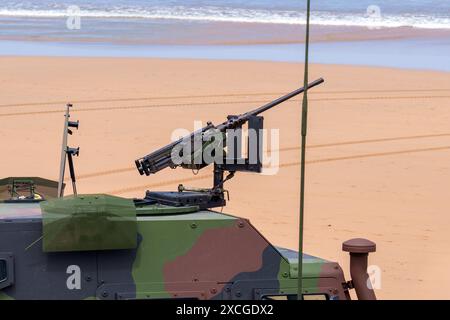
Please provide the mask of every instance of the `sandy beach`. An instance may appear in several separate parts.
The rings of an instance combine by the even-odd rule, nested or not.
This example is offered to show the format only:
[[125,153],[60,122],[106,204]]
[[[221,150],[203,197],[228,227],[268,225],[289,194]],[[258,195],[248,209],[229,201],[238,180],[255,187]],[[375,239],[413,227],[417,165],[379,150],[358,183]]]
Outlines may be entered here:
[[[382,269],[382,282],[377,294],[381,299],[449,299],[450,276],[447,271],[450,266],[448,182],[450,178],[450,73],[316,64],[311,66],[311,80],[324,76],[326,83],[310,92],[311,105],[309,122],[305,246],[308,253],[340,262],[348,276],[348,256],[341,251],[341,243],[349,238],[365,237],[377,242],[377,253],[370,255],[370,263]],[[57,179],[64,107],[67,102],[74,103],[73,118],[81,121],[80,130],[70,141],[71,146],[81,146],[80,157],[75,160],[81,193],[110,193],[125,197],[141,197],[147,189],[172,190],[186,178],[185,185],[208,187],[211,183],[210,169],[203,170],[196,176],[186,170],[166,171],[153,177],[141,177],[134,168],[134,160],[169,142],[173,128],[193,130],[193,120],[222,122],[228,114],[238,114],[257,107],[301,86],[303,66],[295,63],[109,58],[66,58],[0,57],[0,144],[1,156],[0,177],[29,175]],[[232,199],[224,211],[246,217],[275,244],[296,249],[299,183],[299,151],[300,103],[298,99],[265,113],[265,128],[280,129],[280,169],[276,175],[241,174],[227,184]]]

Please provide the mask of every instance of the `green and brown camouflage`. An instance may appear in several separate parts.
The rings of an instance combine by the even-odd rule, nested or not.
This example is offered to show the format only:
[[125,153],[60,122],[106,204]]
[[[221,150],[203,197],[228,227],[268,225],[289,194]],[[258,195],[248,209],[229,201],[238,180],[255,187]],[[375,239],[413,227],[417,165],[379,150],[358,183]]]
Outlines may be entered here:
[[[76,198],[72,196],[44,201],[37,200],[31,203],[7,202],[0,203],[0,299],[167,299],[262,299],[272,297],[288,297],[295,294],[297,282],[297,253],[291,250],[275,247],[260,234],[248,220],[231,215],[210,210],[199,210],[196,206],[178,208],[159,204],[143,206],[130,200],[106,195],[81,195]],[[346,299],[348,294],[342,271],[338,264],[310,256],[304,256],[304,293],[314,295],[319,298]]]

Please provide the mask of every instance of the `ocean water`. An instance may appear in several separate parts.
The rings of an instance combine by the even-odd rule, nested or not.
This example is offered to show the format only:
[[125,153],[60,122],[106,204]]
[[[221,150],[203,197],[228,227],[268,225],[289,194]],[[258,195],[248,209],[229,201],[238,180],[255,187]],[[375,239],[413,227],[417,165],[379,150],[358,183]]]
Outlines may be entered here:
[[[288,61],[303,61],[303,45],[299,44],[304,38],[306,0],[107,0],[30,0],[26,1],[0,0],[0,55],[89,56],[188,58]],[[312,0],[312,17],[313,33],[319,33],[326,39],[342,35],[340,40],[312,43],[311,59],[314,63],[355,64],[450,71],[450,0]],[[407,39],[392,40],[346,41],[346,37],[354,28],[379,35],[388,35],[398,31],[399,27],[410,35]],[[80,21],[79,27],[71,28],[73,21]]]
[[[207,21],[284,24],[305,24],[305,7],[306,1],[292,0],[143,0],[96,0],[92,1],[84,0],[30,0],[26,1],[8,0],[2,0],[0,4],[0,17],[43,17],[50,18],[65,17],[71,14],[69,9],[76,5],[80,10],[78,14],[82,17],[109,19],[129,19]],[[312,0],[312,7],[313,13],[312,23],[317,25],[332,26],[398,27],[403,26],[432,29],[450,29],[450,0]]]
[[[93,43],[65,43],[0,41],[2,48],[0,54],[28,56],[31,52],[33,56],[107,57],[114,57],[184,59],[237,60],[253,60],[283,62],[304,62],[304,44],[276,44],[231,46],[227,45],[137,45]],[[450,72],[449,54],[450,50],[450,41],[444,42],[433,40],[409,40],[400,40],[364,41],[350,42],[326,42],[316,43],[311,46],[310,59],[311,63],[336,64],[370,66],[425,70],[430,70]]]

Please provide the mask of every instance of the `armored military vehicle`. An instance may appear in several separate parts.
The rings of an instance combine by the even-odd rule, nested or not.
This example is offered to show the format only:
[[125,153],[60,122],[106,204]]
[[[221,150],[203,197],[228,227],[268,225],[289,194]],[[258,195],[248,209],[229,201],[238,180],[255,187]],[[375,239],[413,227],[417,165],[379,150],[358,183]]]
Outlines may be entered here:
[[[262,172],[262,136],[258,133],[263,127],[263,119],[260,114],[303,92],[305,88],[301,88],[253,111],[236,116],[229,116],[226,122],[216,126],[212,124],[135,161],[140,175],[152,175],[166,168],[180,167],[192,170],[201,170],[210,164],[214,166],[212,188],[194,189],[181,185],[174,192],[147,191],[142,199],[128,199],[102,194],[77,194],[73,157],[79,154],[79,148],[67,147],[67,138],[74,128],[78,130],[78,122],[70,121],[70,104],[66,110],[59,182],[36,177],[11,177],[0,180],[0,299],[257,299],[297,299],[298,277],[302,277],[302,299],[350,299],[349,290],[355,288],[359,299],[375,299],[366,270],[368,253],[375,251],[375,244],[363,239],[354,239],[345,243],[343,249],[351,254],[351,281],[346,281],[341,267],[335,262],[304,254],[301,259],[303,269],[300,276],[298,252],[272,245],[248,220],[226,212],[227,192],[223,185],[238,172]],[[244,157],[239,142],[242,138],[240,131],[244,125],[256,132],[253,138],[255,148]],[[64,174],[68,162],[74,195],[64,196]],[[214,144],[213,162],[206,162],[200,155]],[[320,78],[309,85],[310,89],[324,81]],[[226,150],[220,157],[217,150]],[[179,163],[174,154],[182,157]]]

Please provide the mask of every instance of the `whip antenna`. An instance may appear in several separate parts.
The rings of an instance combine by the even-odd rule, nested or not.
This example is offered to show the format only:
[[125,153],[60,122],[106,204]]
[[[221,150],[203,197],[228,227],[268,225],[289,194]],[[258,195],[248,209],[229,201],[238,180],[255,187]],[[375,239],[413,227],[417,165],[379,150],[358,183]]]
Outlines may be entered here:
[[[301,134],[301,162],[300,185],[300,192],[299,227],[298,270],[298,289],[297,296],[298,300],[303,300],[303,286],[302,282],[303,276],[303,241],[304,219],[304,206],[305,184],[305,170],[306,148],[307,122],[308,104],[308,92],[307,87],[303,94],[302,111],[301,115],[302,119]],[[309,53],[309,43],[310,21],[310,0],[307,0],[306,21],[305,57],[304,84],[308,85],[308,75]]]

